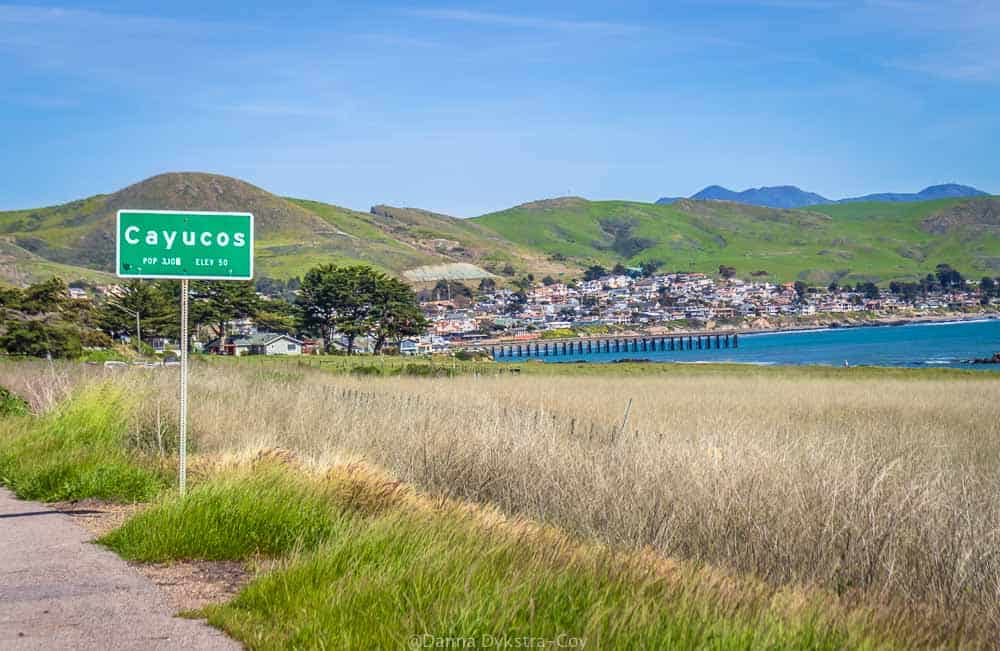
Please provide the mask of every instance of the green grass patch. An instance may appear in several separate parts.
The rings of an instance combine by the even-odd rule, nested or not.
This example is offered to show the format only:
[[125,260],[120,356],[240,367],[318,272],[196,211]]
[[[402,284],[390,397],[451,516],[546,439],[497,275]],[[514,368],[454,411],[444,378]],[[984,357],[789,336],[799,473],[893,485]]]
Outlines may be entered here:
[[357,355],[353,356],[309,356],[290,358],[256,356],[251,358],[207,357],[201,361],[217,365],[256,366],[262,369],[293,368],[300,370],[311,368],[334,373],[373,376],[396,376],[457,377],[467,375],[497,375],[514,373],[520,375],[565,376],[652,376],[778,378],[856,379],[955,380],[1000,380],[1000,374],[984,370],[944,368],[919,368],[864,366],[841,367],[814,365],[784,365],[764,366],[751,364],[721,363],[694,364],[675,362],[651,362],[629,361],[610,363],[521,361],[517,362],[495,362],[481,359],[465,360],[458,357],[413,357]]
[[148,500],[165,487],[168,481],[160,471],[130,451],[126,444],[135,401],[125,390],[110,383],[101,383],[82,390],[52,413],[40,417],[26,416],[5,419],[0,430],[0,483],[7,485],[19,498],[46,501],[58,501],[91,498],[127,502]]
[[491,641],[535,640],[534,644],[583,644],[584,648],[745,649],[831,649],[877,647],[863,637],[824,623],[812,614],[784,621],[750,604],[727,605],[698,594],[693,579],[675,581],[629,569],[609,555],[599,554],[569,558],[562,546],[542,546],[508,535],[492,534],[457,514],[420,514],[398,511],[375,518],[364,518],[344,510],[338,532],[315,550],[296,555],[281,568],[254,581],[232,603],[205,608],[208,620],[254,649],[317,648],[432,648],[443,644],[483,647]]
[[[85,363],[102,363],[106,361],[129,361],[130,357],[117,348],[113,349],[109,349],[87,350],[78,360]],[[148,347],[151,351],[152,348],[143,343],[143,348]],[[144,349],[143,353],[146,354]]]
[[488,525],[473,512],[456,507],[429,508],[399,497],[396,484],[336,470],[323,478],[306,476],[293,466],[262,464],[257,467],[212,478],[195,487],[185,499],[170,493],[100,541],[126,558],[145,562],[181,559],[249,560],[263,555],[282,557],[276,568],[255,579],[229,604],[210,606],[198,613],[252,649],[391,648],[425,648],[445,643],[483,646],[512,640],[574,644],[576,648],[795,649],[891,648],[869,634],[867,624],[833,623],[812,607],[798,608],[792,616],[773,609],[774,593],[754,583],[722,590],[691,569],[665,575],[605,549],[580,544],[558,535],[507,525]]
[[170,494],[130,520],[121,528],[103,537],[100,541],[129,560],[153,562],[175,559],[240,560],[260,555],[277,556],[299,548],[311,548],[338,532],[337,505],[315,485],[274,468],[266,468],[257,473],[239,473],[213,479],[193,488],[185,498]]

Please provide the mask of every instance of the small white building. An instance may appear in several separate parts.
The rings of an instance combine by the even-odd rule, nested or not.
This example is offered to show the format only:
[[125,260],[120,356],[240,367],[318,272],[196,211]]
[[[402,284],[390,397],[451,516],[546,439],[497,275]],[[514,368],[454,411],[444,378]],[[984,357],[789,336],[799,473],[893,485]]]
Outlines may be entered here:
[[212,341],[205,348],[210,352],[235,356],[250,355],[302,355],[303,342],[286,334],[270,333],[265,332],[244,336],[237,336],[228,340],[220,351],[219,340]]

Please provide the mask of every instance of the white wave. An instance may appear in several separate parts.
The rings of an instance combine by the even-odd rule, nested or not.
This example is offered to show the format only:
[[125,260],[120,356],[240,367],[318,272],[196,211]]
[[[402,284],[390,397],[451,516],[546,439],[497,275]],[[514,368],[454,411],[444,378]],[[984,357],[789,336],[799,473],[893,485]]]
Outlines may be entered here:
[[769,366],[778,365],[778,362],[748,361],[744,361],[726,360],[722,359],[718,360],[712,360],[676,361],[672,359],[667,361],[679,364],[697,365],[720,364],[747,365],[754,366]]
[[946,326],[951,325],[975,324],[988,323],[998,320],[994,318],[979,318],[981,319],[959,320],[927,322],[915,322],[906,324],[907,327],[911,326],[916,327]]
[[849,329],[847,328],[810,328],[812,329],[790,330],[785,330],[770,332],[749,332],[744,334],[740,334],[740,338],[749,337],[763,337],[781,335],[787,335],[826,332]]

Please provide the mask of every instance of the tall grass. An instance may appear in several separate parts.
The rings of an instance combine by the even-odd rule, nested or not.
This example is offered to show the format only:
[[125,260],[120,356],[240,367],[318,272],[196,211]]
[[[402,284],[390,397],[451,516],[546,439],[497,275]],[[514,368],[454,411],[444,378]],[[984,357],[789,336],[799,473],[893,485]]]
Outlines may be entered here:
[[81,389],[70,399],[35,421],[33,416],[6,418],[0,426],[0,483],[7,485],[21,498],[48,501],[76,500],[89,497],[121,501],[141,501],[149,499],[166,485],[165,477],[153,464],[139,463],[135,453],[126,445],[137,401],[121,385],[106,382]]
[[[727,567],[778,584],[819,584],[854,602],[903,604],[953,616],[952,624],[1000,631],[1000,475],[995,471],[1000,452],[1000,386],[992,379],[926,381],[693,376],[681,378],[542,378],[364,379],[306,374],[275,377],[253,372],[241,374],[204,369],[194,377],[193,428],[203,450],[239,457],[262,447],[288,447],[319,466],[358,459],[371,461],[430,491],[496,505],[506,512],[553,523],[577,534],[630,548],[653,548],[663,555]],[[626,429],[621,426],[627,400],[634,400]]]
[[705,605],[710,602],[684,593],[678,584],[617,568],[605,559],[564,560],[553,550],[507,542],[468,528],[461,518],[415,518],[411,515],[396,514],[373,520],[348,518],[343,533],[252,584],[230,604],[207,609],[208,620],[258,648],[414,648],[440,646],[440,640],[475,641],[475,647],[486,647],[482,639],[577,641],[588,648],[731,649],[839,649],[864,645],[864,638],[806,616],[789,623],[765,614],[727,613]]
[[871,621],[855,621],[813,595],[796,595],[731,577],[722,589],[718,577],[571,540],[559,532],[501,518],[495,513],[454,503],[433,502],[360,466],[340,467],[323,474],[308,473],[293,465],[258,464],[205,479],[183,500],[172,492],[100,541],[133,561],[166,561],[178,558],[239,560],[281,555],[276,568],[257,578],[231,603],[206,608],[208,620],[254,648],[414,648],[437,645],[443,640],[486,647],[484,640],[548,641],[597,648],[745,649],[750,648],[794,649],[891,648],[894,631],[876,629]]
[[[807,374],[689,372],[679,377],[477,377],[429,378],[336,376],[288,364],[238,367],[198,366],[192,377],[192,436],[201,451],[220,459],[245,460],[262,448],[288,448],[315,470],[357,461],[374,463],[433,494],[494,505],[506,513],[555,524],[578,537],[756,577],[773,586],[818,586],[839,596],[840,602],[908,611],[911,620],[941,622],[943,639],[994,639],[1000,630],[1000,487],[1000,383],[991,377],[943,378],[937,375],[812,377]],[[146,377],[156,395],[173,396],[177,376],[166,371]],[[625,427],[622,414],[629,399],[633,405]],[[162,413],[176,413],[166,397]]]

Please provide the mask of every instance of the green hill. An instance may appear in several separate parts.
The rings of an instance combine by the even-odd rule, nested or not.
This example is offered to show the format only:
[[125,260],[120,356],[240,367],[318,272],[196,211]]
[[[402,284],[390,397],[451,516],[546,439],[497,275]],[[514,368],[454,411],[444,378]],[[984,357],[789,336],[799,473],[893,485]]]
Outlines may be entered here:
[[311,264],[323,261],[361,261],[392,270],[394,265],[415,266],[439,261],[396,241],[368,240],[365,236],[346,231],[311,211],[242,181],[222,176],[198,173],[172,173],[156,176],[109,195],[101,195],[55,207],[0,213],[0,237],[47,260],[104,271],[113,271],[114,247],[113,230],[116,211],[123,208],[141,208],[171,210],[249,211],[255,214],[256,263],[261,275],[288,276],[299,273]]
[[94,284],[106,284],[114,281],[114,277],[108,273],[50,261],[32,253],[8,241],[0,239],[0,284],[22,286],[42,281],[53,276],[59,276],[69,281],[84,280]]
[[908,203],[877,202],[821,205],[803,209],[775,209],[722,201],[681,200],[669,205],[621,201],[590,201],[576,197],[542,200],[472,219],[461,219],[423,210],[377,205],[366,213],[316,201],[279,197],[238,179],[202,173],[162,174],[115,192],[47,208],[0,212],[0,281],[23,284],[51,275],[96,281],[109,279],[114,257],[113,225],[117,209],[128,208],[250,211],[255,214],[257,275],[284,278],[303,274],[309,267],[323,262],[367,263],[415,282],[432,282],[440,278],[475,279],[493,274],[501,278],[532,272],[537,276],[572,277],[589,264],[661,262],[664,269],[715,272],[720,265],[734,266],[740,276],[758,275],[780,280],[804,279],[810,282],[915,279],[945,261],[971,277],[1000,274],[1000,197],[979,197]]
[[[471,266],[479,269],[479,275],[503,275],[513,269],[518,273],[526,272],[560,274],[572,274],[580,271],[575,266],[555,263],[537,250],[514,243],[496,232],[473,221],[419,209],[376,205],[367,213],[360,213],[318,202],[299,199],[289,200],[315,213],[340,228],[353,232],[362,237],[403,245],[436,261],[426,266],[455,265],[457,270]],[[425,269],[409,267],[398,269],[405,276],[412,279],[420,275]]]
[[[205,173],[170,173],[156,176],[111,194],[96,196],[58,206],[28,210],[0,212],[0,253],[13,260],[15,252],[21,273],[8,282],[27,282],[40,276],[58,274],[70,280],[80,278],[94,279],[93,272],[112,272],[114,255],[113,229],[116,212],[123,208],[174,210],[247,211],[255,215],[256,266],[259,275],[284,278],[303,274],[312,265],[327,262],[369,264],[401,276],[410,270],[430,268],[448,270],[448,265],[459,263],[485,277],[490,273],[474,265],[485,264],[500,271],[508,262],[521,273],[541,262],[500,236],[460,219],[426,213],[424,220],[392,219],[378,214],[358,212],[319,202],[278,197],[241,180]],[[438,237],[453,240],[455,245],[442,248],[425,243]],[[395,214],[421,211],[386,209]]]
[[659,261],[668,269],[686,269],[713,272],[722,264],[734,266],[742,276],[757,272],[781,280],[803,279],[812,282],[913,279],[929,272],[936,264],[946,261],[970,276],[1000,273],[1000,198],[990,197],[909,203],[862,203],[817,206],[798,210],[775,209],[721,201],[680,200],[670,206],[622,201],[588,201],[575,196],[529,203],[472,220],[526,246],[575,260],[580,264]]

